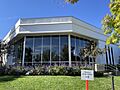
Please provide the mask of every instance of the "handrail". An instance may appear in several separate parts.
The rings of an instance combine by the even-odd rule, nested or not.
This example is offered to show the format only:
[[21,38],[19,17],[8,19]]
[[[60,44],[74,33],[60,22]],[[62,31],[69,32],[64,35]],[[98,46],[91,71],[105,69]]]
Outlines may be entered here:
[[105,65],[105,66],[107,70],[110,69],[110,71],[114,71],[118,70],[117,66],[111,65]]

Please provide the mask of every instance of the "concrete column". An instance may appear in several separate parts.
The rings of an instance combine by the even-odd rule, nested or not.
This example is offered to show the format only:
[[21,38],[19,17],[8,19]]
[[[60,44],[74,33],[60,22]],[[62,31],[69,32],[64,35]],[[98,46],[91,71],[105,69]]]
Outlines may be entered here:
[[42,41],[41,52],[41,65],[42,65],[43,53],[43,36],[41,37]]
[[22,66],[24,66],[25,54],[25,47],[26,41],[26,37],[24,37],[23,48],[23,53],[22,62]]
[[71,68],[71,42],[70,33],[68,36],[68,47],[69,59],[69,65]]

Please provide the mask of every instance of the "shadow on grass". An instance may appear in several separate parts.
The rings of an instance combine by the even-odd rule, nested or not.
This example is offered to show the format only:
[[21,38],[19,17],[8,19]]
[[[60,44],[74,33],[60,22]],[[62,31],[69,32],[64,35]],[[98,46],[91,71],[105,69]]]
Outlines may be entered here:
[[6,82],[15,80],[21,77],[22,76],[0,76],[0,82]]

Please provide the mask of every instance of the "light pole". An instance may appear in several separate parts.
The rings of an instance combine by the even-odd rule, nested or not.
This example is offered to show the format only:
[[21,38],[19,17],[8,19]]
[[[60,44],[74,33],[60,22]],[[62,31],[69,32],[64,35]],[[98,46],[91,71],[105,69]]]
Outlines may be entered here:
[[114,75],[111,75],[112,81],[112,90],[115,90],[114,83]]

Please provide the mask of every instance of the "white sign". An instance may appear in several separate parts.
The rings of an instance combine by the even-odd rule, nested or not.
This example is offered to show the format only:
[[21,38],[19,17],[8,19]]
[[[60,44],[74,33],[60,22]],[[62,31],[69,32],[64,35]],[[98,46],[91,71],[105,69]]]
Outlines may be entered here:
[[94,80],[94,71],[92,70],[81,70],[81,80]]

